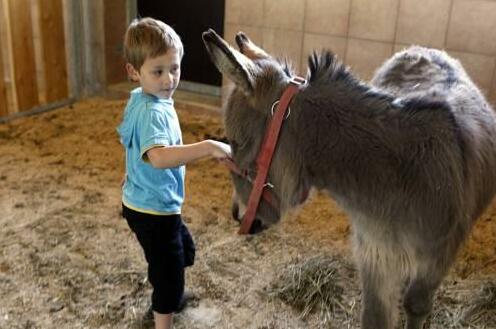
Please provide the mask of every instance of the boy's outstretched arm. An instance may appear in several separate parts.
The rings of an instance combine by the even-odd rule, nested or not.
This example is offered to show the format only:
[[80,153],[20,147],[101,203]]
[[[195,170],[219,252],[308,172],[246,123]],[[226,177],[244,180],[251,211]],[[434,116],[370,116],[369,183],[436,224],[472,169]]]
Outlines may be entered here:
[[229,145],[224,143],[212,140],[205,140],[200,142],[186,145],[176,145],[152,148],[146,152],[146,156],[153,167],[158,168],[167,168],[176,167],[182,165],[201,159],[201,158],[212,157],[220,159],[224,158],[231,157],[231,149]]

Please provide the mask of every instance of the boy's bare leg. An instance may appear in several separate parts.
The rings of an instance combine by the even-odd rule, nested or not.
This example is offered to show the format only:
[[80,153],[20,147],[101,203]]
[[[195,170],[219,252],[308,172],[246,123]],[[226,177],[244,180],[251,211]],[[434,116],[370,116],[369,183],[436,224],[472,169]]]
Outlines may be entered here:
[[154,313],[155,329],[171,329],[172,327],[172,317],[173,313],[165,314],[161,314],[156,312],[152,312]]

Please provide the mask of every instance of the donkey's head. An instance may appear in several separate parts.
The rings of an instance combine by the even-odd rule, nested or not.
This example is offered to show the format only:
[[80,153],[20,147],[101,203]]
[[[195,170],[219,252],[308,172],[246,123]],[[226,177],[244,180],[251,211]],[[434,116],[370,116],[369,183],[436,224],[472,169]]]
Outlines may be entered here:
[[[225,110],[225,132],[233,151],[233,160],[240,169],[247,172],[249,176],[254,179],[256,174],[256,160],[266,128],[271,116],[271,107],[280,97],[293,75],[287,63],[278,61],[251,42],[247,36],[240,31],[235,38],[240,51],[234,49],[212,30],[203,33],[203,39],[209,54],[212,60],[221,73],[234,82],[235,86],[228,100]],[[252,186],[248,180],[233,173],[233,179],[235,190],[235,196],[233,204],[233,217],[238,220],[243,216],[244,212]],[[256,218],[251,231],[260,231],[280,220],[280,209],[276,209],[263,199],[258,208]],[[280,172],[284,170],[278,163],[277,155],[273,160],[268,179],[274,186],[272,192],[276,199],[281,200],[283,174]]]

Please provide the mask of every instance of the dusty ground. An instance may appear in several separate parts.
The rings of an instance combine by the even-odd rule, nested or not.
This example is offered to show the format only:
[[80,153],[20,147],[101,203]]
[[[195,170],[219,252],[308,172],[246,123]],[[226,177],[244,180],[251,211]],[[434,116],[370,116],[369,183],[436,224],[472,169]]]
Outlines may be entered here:
[[[116,100],[92,99],[66,108],[0,125],[0,329],[29,328],[142,328],[141,316],[148,306],[149,287],[146,278],[145,262],[138,244],[120,215],[120,182],[123,171],[123,155],[115,130],[121,118],[124,101]],[[323,319],[322,314],[316,311],[303,319],[300,312],[268,294],[278,274],[290,264],[319,255],[335,256],[351,262],[348,243],[349,229],[345,216],[331,200],[317,194],[296,214],[289,216],[278,226],[253,238],[236,235],[237,225],[230,218],[230,183],[227,170],[213,161],[202,161],[187,167],[187,200],[182,214],[195,238],[198,248],[196,265],[187,271],[187,286],[201,297],[200,301],[176,317],[177,328],[357,328],[356,318],[352,316],[345,325],[337,320]],[[446,310],[437,309],[437,315],[464,307],[484,282],[496,280],[496,202],[481,218],[440,292],[437,303],[445,303]],[[186,143],[202,139],[206,135],[223,136],[220,117],[203,113],[196,114],[192,108],[177,106]],[[352,273],[339,282],[345,289],[345,305],[356,316],[359,311],[359,296],[355,277]],[[432,325],[437,329],[460,326],[454,325]],[[496,323],[485,323],[484,328],[496,328]],[[465,295],[453,292],[463,291]]]

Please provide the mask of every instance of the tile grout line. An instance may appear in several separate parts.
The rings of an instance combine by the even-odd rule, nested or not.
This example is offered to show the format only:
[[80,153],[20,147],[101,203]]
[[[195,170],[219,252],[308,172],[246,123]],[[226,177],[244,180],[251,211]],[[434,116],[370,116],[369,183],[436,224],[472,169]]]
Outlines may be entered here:
[[398,0],[398,2],[396,14],[396,18],[395,23],[394,32],[391,49],[391,54],[389,55],[393,55],[394,53],[394,49],[397,42],[398,29],[399,23],[400,9],[401,11],[401,4],[402,0]]
[[450,27],[451,23],[452,14],[454,5],[454,0],[451,0],[450,3],[450,7],[448,13],[448,20],[445,32],[443,47],[443,49],[447,49],[447,41]]
[[304,5],[303,11],[303,15],[302,30],[301,28],[302,35],[300,45],[300,53],[299,68],[298,72],[301,77],[302,75],[305,79],[306,77],[306,72],[302,72],[304,67],[303,63],[304,57],[304,50],[305,52],[304,45],[306,31],[305,27],[306,23],[306,18],[307,6],[308,0],[305,0]]
[[345,65],[349,65],[347,63],[347,58],[349,42],[350,38],[351,18],[352,8],[353,4],[353,0],[350,0],[349,5],[348,14],[347,27],[345,39],[345,47],[342,61]]

